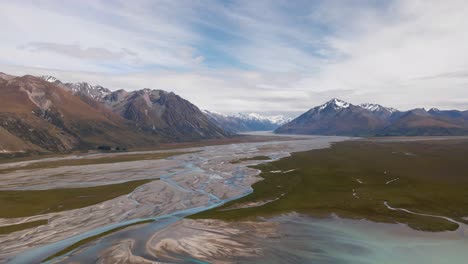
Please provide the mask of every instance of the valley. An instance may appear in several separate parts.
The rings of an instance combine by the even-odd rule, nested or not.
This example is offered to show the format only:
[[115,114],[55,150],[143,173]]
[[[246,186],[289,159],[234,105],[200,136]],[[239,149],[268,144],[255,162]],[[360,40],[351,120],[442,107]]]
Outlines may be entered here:
[[[239,142],[222,145],[196,146],[171,150],[120,153],[104,153],[82,156],[60,157],[1,164],[10,170],[2,173],[1,191],[7,206],[13,206],[0,219],[1,259],[13,263],[26,263],[38,259],[58,263],[89,263],[98,260],[104,263],[189,262],[197,261],[216,262],[255,262],[267,254],[274,260],[271,250],[285,255],[280,258],[299,258],[294,251],[294,238],[299,234],[290,226],[291,220],[312,239],[322,232],[330,235],[330,241],[345,234],[332,234],[329,228],[346,228],[342,231],[362,241],[365,232],[378,232],[373,226],[410,235],[394,235],[392,239],[406,241],[423,235],[439,241],[458,241],[466,228],[466,169],[464,165],[468,141],[465,137],[370,138],[366,139],[339,137],[307,136],[282,136],[265,133],[253,133],[258,142]],[[339,243],[322,241],[320,246],[339,247]],[[318,256],[310,251],[305,251],[304,259],[314,259]],[[361,221],[367,221],[371,230],[359,229]],[[19,192],[25,193],[20,200],[7,198]],[[454,258],[463,257],[463,251],[454,251]],[[275,247],[279,238],[283,241],[281,249]],[[338,256],[326,254],[326,258],[334,258]],[[353,247],[362,246],[351,243]]]
[[[39,192],[59,199],[41,199],[41,204],[50,201],[47,207],[56,208],[69,197],[77,200],[60,210],[53,210],[37,214],[37,210],[29,216],[12,215],[7,218],[0,218],[0,226],[6,227],[21,223],[32,223],[31,226],[21,226],[14,232],[1,235],[1,260],[9,259],[14,263],[23,263],[30,259],[45,259],[89,237],[93,237],[108,231],[150,220],[155,222],[141,226],[159,226],[164,227],[188,215],[217,206],[250,193],[250,185],[258,180],[258,171],[246,166],[271,160],[256,160],[255,157],[277,159],[287,156],[292,152],[327,147],[332,142],[347,139],[336,137],[301,137],[290,139],[271,135],[269,141],[207,146],[173,150],[172,156],[161,159],[146,159],[112,163],[101,163],[77,165],[64,163],[63,166],[33,167],[3,173],[0,188],[5,188],[34,193]],[[84,207],[72,206],[78,202],[91,202],[79,197],[95,194],[95,188],[101,188],[98,195],[91,198],[105,197],[105,188],[115,192],[104,201],[95,200]],[[134,155],[141,158],[144,153],[130,152],[121,155]],[[64,191],[62,199],[58,194],[65,188],[73,188],[71,192]],[[123,186],[122,193],[118,195],[116,186]],[[99,154],[100,158],[107,155],[116,155],[116,153]],[[155,155],[159,152],[151,153],[145,152],[145,155]],[[238,163],[229,163],[234,160],[243,160]],[[40,206],[35,202],[29,202],[33,206]]]
[[[457,230],[461,223],[466,224],[467,206],[468,169],[465,165],[468,154],[468,139],[423,139],[401,142],[397,139],[383,141],[378,138],[335,143],[331,148],[291,154],[292,156],[273,162],[259,165],[253,167],[262,170],[261,177],[265,179],[252,185],[254,192],[247,196],[214,209],[190,217],[195,219],[212,218],[226,220],[255,219],[259,217],[268,217],[291,212],[306,214],[317,217],[327,217],[334,213],[340,217],[390,223],[404,223],[417,230],[434,231]],[[430,215],[446,216],[449,220],[438,217],[431,217]],[[406,210],[394,210],[394,206]],[[255,204],[258,206],[242,206]]]
[[0,47],[0,264],[407,264],[459,264],[468,262],[468,17],[468,1],[412,0],[331,0],[295,1],[273,0],[250,1],[242,0],[154,0],[118,1],[0,0],[0,22],[3,26]]

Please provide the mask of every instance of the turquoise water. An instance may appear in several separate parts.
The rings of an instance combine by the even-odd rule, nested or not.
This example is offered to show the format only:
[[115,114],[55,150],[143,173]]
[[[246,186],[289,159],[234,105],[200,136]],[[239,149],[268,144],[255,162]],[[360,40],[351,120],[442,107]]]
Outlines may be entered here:
[[410,263],[419,264],[435,263],[434,264],[468,263],[468,239],[465,234],[466,226],[454,232],[443,232],[435,233],[416,231],[402,225],[376,223],[365,221],[336,219],[316,219],[296,215],[279,217],[271,220],[281,223],[279,238],[260,241],[266,252],[262,258],[241,262],[250,263],[323,263],[373,264],[377,263],[382,264]]
[[[267,220],[279,223],[278,234],[272,238],[256,238],[251,241],[255,246],[263,249],[263,255],[253,258],[235,258],[228,261],[235,263],[269,263],[284,263],[355,264],[452,264],[468,263],[468,238],[465,234],[466,226],[454,232],[440,232],[436,233],[416,231],[411,229],[404,225],[376,223],[364,220],[350,220],[335,218],[319,219],[292,214]],[[100,251],[120,240],[127,238],[140,238],[131,253],[149,260],[161,261],[147,254],[145,243],[154,232],[167,225],[166,220],[159,223],[148,224],[142,227],[116,233],[72,257],[64,262],[94,263]],[[172,256],[178,259],[177,263],[217,263],[215,262],[198,260],[192,256],[175,254]],[[168,219],[172,224],[174,219]]]

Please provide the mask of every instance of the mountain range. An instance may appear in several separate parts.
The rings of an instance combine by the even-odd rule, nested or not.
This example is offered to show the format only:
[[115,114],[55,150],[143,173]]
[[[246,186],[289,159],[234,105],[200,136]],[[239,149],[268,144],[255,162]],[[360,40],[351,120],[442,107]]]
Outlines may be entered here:
[[225,130],[227,132],[233,134],[241,132],[256,131],[272,131],[284,124],[286,123],[291,120],[281,115],[269,116],[265,116],[260,114],[254,113],[239,113],[231,115],[227,115],[206,110],[203,110],[204,114],[214,123]]
[[298,117],[276,129],[274,133],[297,134],[338,135],[357,136],[425,136],[468,135],[468,111],[430,109],[429,111],[419,108],[407,111],[400,111],[396,109],[382,106],[377,104],[368,104],[355,105],[335,98],[322,105],[312,108]]
[[64,83],[50,76],[36,77],[28,75],[20,77],[0,73],[0,142],[0,152],[28,152],[32,151],[41,152],[47,151],[60,152],[76,149],[94,149],[99,146],[105,145],[126,147],[149,146],[167,142],[173,142],[225,137],[227,133],[209,120],[195,105],[173,93],[160,90],[145,89],[129,92],[123,90],[113,91],[101,86],[93,86],[87,83]]
[[155,146],[162,143],[188,141],[227,137],[240,132],[265,130],[273,130],[277,133],[364,136],[408,136],[441,135],[468,135],[468,111],[427,109],[420,108],[404,111],[375,104],[354,105],[338,99],[332,99],[324,104],[311,109],[293,120],[280,116],[265,116],[254,113],[227,115],[200,109],[193,104],[172,92],[145,88],[133,91],[113,90],[84,82],[72,83],[65,83],[51,76],[36,77],[29,75],[19,77],[0,73],[0,143],[0,153],[23,152],[64,152],[77,149],[85,150],[94,149],[100,146],[129,147]]

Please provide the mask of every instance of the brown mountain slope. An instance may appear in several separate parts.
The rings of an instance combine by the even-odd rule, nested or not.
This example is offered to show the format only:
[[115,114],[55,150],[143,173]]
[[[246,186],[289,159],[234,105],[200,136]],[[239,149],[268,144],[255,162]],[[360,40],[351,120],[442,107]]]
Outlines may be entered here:
[[141,132],[148,134],[161,136],[163,139],[171,141],[186,141],[213,138],[220,138],[226,136],[226,132],[210,120],[194,105],[188,101],[173,93],[160,90],[144,89],[128,92],[124,90],[112,91],[99,85],[92,85],[86,82],[72,83],[63,83],[52,76],[43,76],[40,78],[56,84],[78,96],[84,101],[93,107],[101,111],[103,107],[117,114],[131,123],[134,128]]
[[[94,148],[98,145],[105,144],[129,146],[155,142],[160,139],[153,137],[141,136],[131,129],[125,120],[107,110],[94,108],[77,96],[57,85],[32,76],[27,76],[12,78],[4,78],[0,77],[0,124],[2,128],[23,141],[23,146],[34,146],[28,149],[35,149],[39,148],[51,151],[65,151],[76,148]],[[12,143],[5,139],[0,139],[0,145],[6,145]]]
[[275,130],[276,133],[305,134],[338,135],[370,135],[379,128],[383,127],[385,123],[385,119],[359,106],[352,105],[338,99],[333,99],[322,105],[311,109],[295,119],[287,123]]
[[394,135],[417,136],[422,136],[429,135],[433,136],[452,135],[464,135],[468,134],[468,122],[462,118],[434,114],[423,109],[416,109],[400,113],[397,117],[393,117],[392,122],[378,133],[381,135]]
[[162,135],[164,137],[176,141],[182,141],[212,138],[220,138],[226,135],[224,131],[215,125],[194,105],[188,101],[173,93],[160,90],[143,89],[138,91],[128,92],[121,90],[112,93],[104,97],[103,101],[114,112],[126,119],[133,122],[135,126],[140,130],[149,133]]

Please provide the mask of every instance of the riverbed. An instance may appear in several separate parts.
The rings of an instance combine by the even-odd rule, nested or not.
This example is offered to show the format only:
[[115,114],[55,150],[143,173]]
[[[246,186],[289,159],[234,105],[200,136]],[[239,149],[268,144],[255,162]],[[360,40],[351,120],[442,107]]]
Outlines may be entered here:
[[[67,166],[34,170],[18,170],[2,175],[1,189],[13,188],[19,190],[24,190],[83,187],[123,182],[132,180],[151,179],[156,180],[139,187],[129,194],[88,207],[66,211],[19,218],[0,218],[0,225],[8,225],[44,219],[48,219],[49,224],[0,236],[0,260],[8,260],[12,263],[34,263],[39,262],[86,238],[98,235],[116,228],[148,220],[154,220],[158,230],[188,215],[217,206],[250,193],[252,184],[259,180],[259,171],[247,167],[251,165],[266,162],[284,157],[293,152],[329,147],[331,143],[348,139],[344,137],[301,136],[300,137],[270,141],[200,147],[178,150],[185,153],[161,160],[146,160],[107,164],[101,164],[77,166]],[[233,161],[257,156],[268,156],[271,160],[249,160],[239,163],[230,163]]]
[[[258,142],[202,147],[179,150],[182,154],[160,160],[146,160],[121,163],[63,167],[38,170],[19,170],[6,175],[0,188],[39,189],[102,185],[140,179],[155,179],[126,195],[88,207],[72,210],[29,217],[0,219],[0,224],[34,221],[40,219],[49,219],[47,225],[0,236],[0,260],[12,263],[38,263],[45,260],[49,263],[334,263],[368,264],[375,263],[464,263],[468,257],[467,225],[461,224],[459,230],[447,232],[423,232],[412,229],[403,224],[376,223],[364,219],[358,220],[341,219],[335,216],[316,218],[293,213],[273,217],[231,222],[216,220],[192,220],[185,217],[223,204],[252,193],[251,185],[259,180],[258,171],[247,166],[280,159],[296,152],[329,147],[331,143],[351,139],[343,137],[297,136],[268,142]],[[256,160],[251,158],[267,156],[269,160]],[[386,203],[389,210],[409,210],[392,207]],[[287,177],[281,170],[276,172]]]

